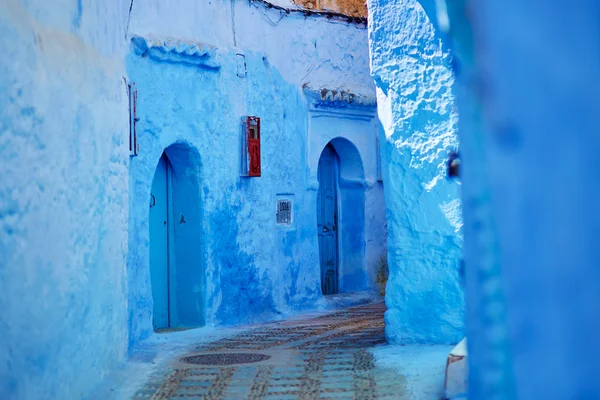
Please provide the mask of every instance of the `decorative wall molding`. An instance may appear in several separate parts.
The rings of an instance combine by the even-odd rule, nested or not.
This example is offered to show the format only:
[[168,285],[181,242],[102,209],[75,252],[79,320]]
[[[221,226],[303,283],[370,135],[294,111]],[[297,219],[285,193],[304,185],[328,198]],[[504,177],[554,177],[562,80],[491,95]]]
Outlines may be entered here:
[[376,109],[377,102],[375,96],[371,97],[366,95],[353,93],[347,90],[341,90],[325,88],[316,89],[305,86],[303,90],[313,109],[347,109],[351,108],[356,109]]
[[217,70],[221,68],[218,58],[216,48],[205,44],[199,43],[186,42],[174,39],[165,39],[149,38],[138,36],[132,36],[131,41],[135,53],[140,56],[149,56],[152,60],[175,63],[183,63],[208,69]]
[[358,94],[345,90],[340,90],[324,88],[320,89],[314,89],[305,86],[303,89],[309,104],[309,109],[312,118],[329,117],[337,117],[346,119],[361,120],[368,121],[376,117],[377,105],[376,98],[362,94]]

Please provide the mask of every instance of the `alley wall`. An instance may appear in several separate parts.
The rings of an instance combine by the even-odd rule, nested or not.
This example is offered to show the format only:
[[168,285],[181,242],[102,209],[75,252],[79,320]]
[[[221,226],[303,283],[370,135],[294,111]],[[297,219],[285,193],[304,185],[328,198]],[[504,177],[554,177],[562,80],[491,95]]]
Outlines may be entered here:
[[464,332],[464,303],[459,271],[462,249],[462,224],[458,183],[446,180],[446,162],[449,152],[458,149],[458,139],[456,133],[458,118],[454,105],[452,61],[449,53],[427,12],[434,9],[432,1],[400,0],[395,1],[371,0],[369,4],[369,37],[372,71],[377,88],[378,113],[385,132],[381,140],[382,161],[389,237],[388,246],[390,276],[386,296],[386,334],[389,340],[399,343],[458,343]]
[[0,393],[2,399],[84,398],[91,386],[127,355],[127,286],[125,269],[128,247],[128,208],[127,93],[124,86],[126,45],[124,39],[129,5],[124,2],[61,0],[52,2],[3,0],[0,5],[0,152],[3,170],[0,179]]
[[[148,271],[147,200],[156,164],[164,149],[175,142],[182,142],[199,151],[201,163],[199,175],[202,216],[202,254],[195,267],[204,270],[204,311],[207,324],[237,324],[282,317],[296,311],[322,304],[317,229],[317,169],[319,156],[328,141],[340,137],[349,140],[358,151],[362,172],[354,176],[352,183],[361,189],[363,200],[346,203],[346,223],[340,222],[341,234],[351,239],[341,241],[340,276],[342,291],[376,290],[375,277],[379,263],[385,255],[385,226],[382,184],[378,178],[377,136],[379,131],[374,98],[374,87],[369,72],[366,27],[341,21],[305,17],[301,14],[288,14],[244,1],[203,3],[150,1],[133,6],[129,34],[142,47],[168,41],[166,46],[197,47],[209,46],[211,55],[194,67],[178,59],[158,60],[133,45],[127,57],[128,78],[137,85],[138,99],[140,155],[131,160],[130,251],[128,266],[130,347],[151,333],[151,297]],[[262,176],[258,178],[239,177],[241,116],[260,116],[262,129]],[[290,226],[277,226],[275,219],[276,200],[282,196],[293,199],[294,223]],[[360,215],[360,224],[352,223],[353,214]],[[340,154],[342,165],[347,155]]]

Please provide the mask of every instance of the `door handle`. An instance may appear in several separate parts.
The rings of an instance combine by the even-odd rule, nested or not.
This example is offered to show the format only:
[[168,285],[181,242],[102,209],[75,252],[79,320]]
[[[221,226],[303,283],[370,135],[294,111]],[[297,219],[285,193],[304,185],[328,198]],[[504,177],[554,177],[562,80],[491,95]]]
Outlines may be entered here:
[[336,231],[336,225],[333,225],[332,228],[333,231]]
[[328,230],[327,226],[323,226],[323,232],[329,232],[329,228]]

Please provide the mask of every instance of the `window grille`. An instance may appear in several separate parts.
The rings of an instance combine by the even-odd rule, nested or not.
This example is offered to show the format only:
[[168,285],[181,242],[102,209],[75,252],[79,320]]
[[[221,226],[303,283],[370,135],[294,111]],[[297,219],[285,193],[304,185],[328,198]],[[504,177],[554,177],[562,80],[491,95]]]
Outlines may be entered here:
[[292,202],[287,199],[277,200],[277,212],[276,216],[277,220],[277,224],[286,225],[290,225],[292,222]]

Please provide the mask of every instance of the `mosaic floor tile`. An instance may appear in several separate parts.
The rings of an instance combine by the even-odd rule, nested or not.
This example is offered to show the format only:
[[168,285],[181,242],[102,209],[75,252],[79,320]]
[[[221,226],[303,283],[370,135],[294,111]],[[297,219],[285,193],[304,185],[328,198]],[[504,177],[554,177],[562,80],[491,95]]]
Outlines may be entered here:
[[[219,354],[224,353],[257,353],[266,352],[269,357],[254,357],[265,360],[254,364],[191,366],[186,368],[179,364],[170,371],[164,371],[151,377],[146,385],[136,392],[133,400],[150,399],[204,399],[262,399],[355,399],[359,400],[393,398],[402,400],[405,390],[404,377],[390,370],[378,371],[368,348],[385,342],[383,316],[386,307],[382,303],[350,309],[311,319],[268,324],[240,334],[213,342],[196,348],[193,354],[179,357],[193,356],[197,353]],[[276,357],[279,353],[285,354],[284,358]]]

